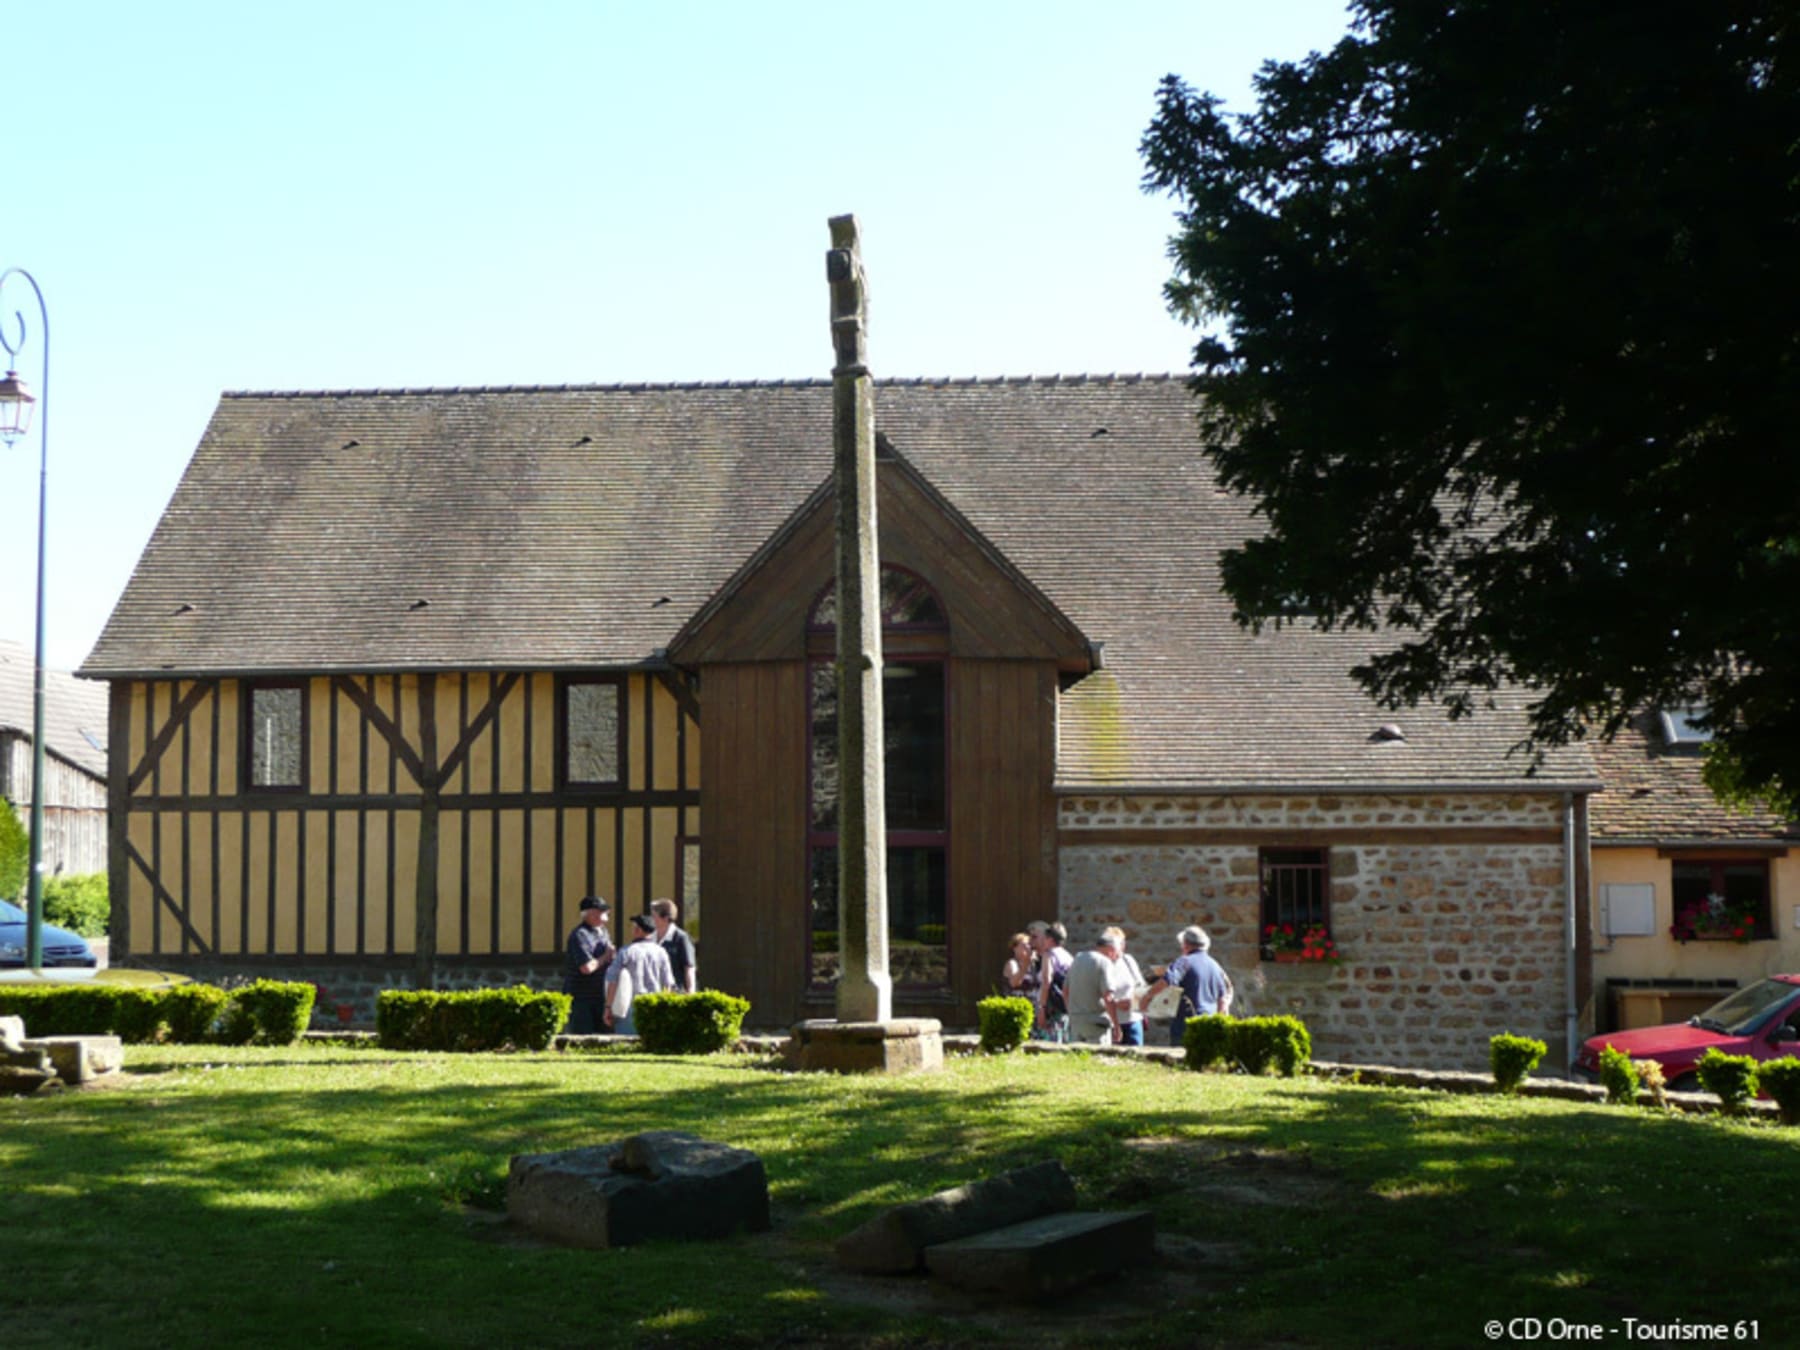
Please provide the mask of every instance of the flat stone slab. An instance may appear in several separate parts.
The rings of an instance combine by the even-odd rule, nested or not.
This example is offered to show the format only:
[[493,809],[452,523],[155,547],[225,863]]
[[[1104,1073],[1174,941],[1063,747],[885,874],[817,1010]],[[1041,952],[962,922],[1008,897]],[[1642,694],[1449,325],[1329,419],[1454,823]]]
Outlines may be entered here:
[[100,1076],[118,1071],[124,1062],[121,1037],[101,1035],[81,1036],[70,1035],[29,1038],[23,1043],[26,1050],[41,1050],[48,1055],[51,1064],[62,1081],[72,1086],[82,1084]]
[[1154,1218],[1150,1211],[1074,1212],[1042,1217],[928,1248],[925,1253],[926,1266],[935,1276],[961,1288],[1031,1297],[1059,1292],[1108,1274],[1144,1269],[1154,1256]]
[[1060,1162],[1052,1161],[1018,1169],[889,1209],[838,1240],[834,1250],[839,1265],[859,1272],[900,1274],[925,1269],[925,1249],[1039,1217],[1074,1210],[1076,1199],[1074,1183]]
[[793,1027],[788,1058],[802,1070],[853,1073],[899,1074],[942,1069],[943,1063],[941,1024],[936,1019],[920,1018],[870,1022],[841,1022],[826,1019],[804,1020]]
[[766,1172],[756,1153],[674,1131],[655,1131],[608,1144],[560,1152],[512,1157],[508,1179],[507,1210],[513,1221],[543,1237],[575,1247],[609,1248],[653,1240],[725,1239],[740,1230],[765,1231],[770,1227]]

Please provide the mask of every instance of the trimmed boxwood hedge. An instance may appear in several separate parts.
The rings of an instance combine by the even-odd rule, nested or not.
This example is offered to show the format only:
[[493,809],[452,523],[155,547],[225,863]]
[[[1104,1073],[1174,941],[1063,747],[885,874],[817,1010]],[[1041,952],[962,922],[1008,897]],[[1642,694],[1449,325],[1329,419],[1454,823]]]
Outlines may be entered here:
[[1187,1067],[1200,1071],[1223,1061],[1232,1061],[1253,1075],[1263,1075],[1273,1066],[1283,1076],[1294,1077],[1311,1057],[1310,1033],[1300,1019],[1287,1015],[1236,1019],[1215,1013],[1187,1019],[1182,1037]]
[[977,1005],[980,1034],[980,1048],[986,1053],[1008,1053],[1018,1048],[1028,1037],[1035,1019],[1035,1007],[1029,999],[1016,996],[995,996],[982,999]]
[[572,999],[566,994],[541,992],[524,986],[466,991],[423,991],[385,990],[377,996],[377,1038],[383,1048],[464,1052],[511,1049],[545,1050],[567,1022]]
[[285,1044],[298,1040],[309,1015],[314,990],[310,984],[258,981],[230,991],[194,982],[162,990],[100,984],[63,985],[47,987],[0,986],[0,1014],[21,1017],[30,1036],[75,1035],[117,1035],[126,1043],[142,1044],[162,1041]]
[[1515,1093],[1524,1079],[1542,1060],[1547,1052],[1547,1044],[1541,1040],[1502,1032],[1490,1038],[1490,1068],[1499,1090],[1504,1093]]
[[748,1001],[713,989],[691,993],[657,993],[638,996],[632,1003],[632,1019],[643,1050],[661,1054],[707,1054],[735,1046],[750,1005]]

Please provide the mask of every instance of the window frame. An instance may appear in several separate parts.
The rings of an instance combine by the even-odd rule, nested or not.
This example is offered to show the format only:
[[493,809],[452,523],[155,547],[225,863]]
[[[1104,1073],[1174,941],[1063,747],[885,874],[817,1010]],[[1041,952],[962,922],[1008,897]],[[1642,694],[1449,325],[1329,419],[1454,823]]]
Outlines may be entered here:
[[[240,764],[241,782],[247,794],[297,794],[307,792],[310,780],[310,682],[305,679],[270,679],[244,680],[241,691],[241,745]],[[290,783],[257,783],[255,771],[256,702],[258,693],[291,691],[298,696],[298,760],[297,781]]]
[[[1321,927],[1328,938],[1332,935],[1330,848],[1322,846],[1290,845],[1259,846],[1257,853],[1258,897],[1259,901],[1258,944],[1261,959],[1267,961],[1275,959],[1275,952],[1263,939],[1270,926],[1293,922],[1300,933],[1313,926]],[[1277,875],[1311,875],[1316,878],[1316,904],[1307,906],[1318,916],[1304,919],[1283,916],[1280,897],[1272,889]],[[1291,857],[1278,858],[1274,855],[1304,855],[1311,855],[1311,861],[1300,861]]]
[[[1709,870],[1708,893],[1725,894],[1724,874],[1727,868],[1752,866],[1761,870],[1760,910],[1756,913],[1754,930],[1747,942],[1780,940],[1774,926],[1774,871],[1767,856],[1716,854],[1682,856],[1677,854],[1670,858],[1669,894],[1672,931],[1682,911],[1676,894],[1678,872],[1683,868],[1705,868]],[[1696,934],[1676,941],[1737,941],[1719,934]]]
[[[904,577],[908,583],[898,589],[894,604],[883,605],[883,665],[936,666],[942,683],[941,745],[944,818],[941,829],[884,829],[887,850],[912,848],[940,850],[944,880],[943,910],[945,979],[942,984],[895,983],[894,992],[927,999],[951,994],[952,933],[955,908],[953,871],[951,749],[955,712],[951,685],[950,616],[934,586],[911,569],[885,562],[880,567],[883,575]],[[819,609],[835,589],[835,577],[816,592],[807,613],[805,698],[806,776],[804,838],[808,917],[802,925],[804,940],[802,988],[808,998],[826,997],[832,987],[814,982],[812,961],[811,884],[817,853],[839,847],[839,828],[822,829],[813,822],[813,787],[815,763],[814,673],[835,663],[836,627],[818,620]],[[914,601],[923,592],[942,618],[923,622],[896,622],[892,614],[900,601]]]
[[[554,751],[557,791],[567,794],[608,794],[623,791],[629,771],[627,757],[629,742],[629,690],[624,676],[616,672],[577,672],[558,674],[555,690],[555,744]],[[615,759],[615,777],[606,780],[575,778],[571,775],[569,721],[570,704],[569,691],[573,686],[610,686],[614,689],[617,705]]]

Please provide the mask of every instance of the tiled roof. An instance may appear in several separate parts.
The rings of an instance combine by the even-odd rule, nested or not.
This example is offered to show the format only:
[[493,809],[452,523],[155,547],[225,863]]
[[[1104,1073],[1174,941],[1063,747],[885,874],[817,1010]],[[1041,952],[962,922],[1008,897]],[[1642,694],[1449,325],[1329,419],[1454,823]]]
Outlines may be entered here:
[[1593,751],[1606,787],[1590,801],[1590,834],[1596,843],[1701,841],[1744,842],[1800,839],[1800,822],[1785,821],[1767,811],[1739,812],[1720,805],[1702,781],[1703,746],[1667,744],[1656,712],[1647,712],[1633,718],[1610,744],[1596,744]]
[[[831,384],[816,382],[227,395],[83,673],[95,675],[620,666],[649,660],[830,473]],[[1370,650],[1370,636],[1289,630],[1254,637],[1237,628],[1219,588],[1217,553],[1256,531],[1245,503],[1219,490],[1196,442],[1191,396],[1179,376],[1084,377],[877,381],[876,425],[898,451],[1085,634],[1105,644],[1105,669],[1065,700],[1059,776],[1064,786],[1505,786],[1523,780],[1521,697],[1507,696],[1504,711],[1451,723],[1435,710],[1380,712],[1343,673]],[[1539,780],[1559,785],[1593,778],[1591,757],[1579,746],[1552,756]],[[1370,736],[1389,720],[1404,727],[1404,744],[1373,743]]]
[[[45,750],[103,780],[107,772],[106,745],[108,726],[108,699],[106,686],[77,679],[63,671],[45,670]],[[33,730],[33,657],[31,651],[15,643],[0,641],[0,730],[15,732],[28,741]]]

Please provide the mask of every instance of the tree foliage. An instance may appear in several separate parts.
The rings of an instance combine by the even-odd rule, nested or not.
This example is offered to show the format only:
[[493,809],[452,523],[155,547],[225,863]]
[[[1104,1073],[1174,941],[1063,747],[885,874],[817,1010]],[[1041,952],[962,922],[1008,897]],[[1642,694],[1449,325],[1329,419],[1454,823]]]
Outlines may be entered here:
[[29,834],[11,802],[0,796],[0,899],[23,899],[29,866]]
[[1257,626],[1303,610],[1327,626],[1400,629],[1400,640],[1354,672],[1388,706],[1435,698],[1466,714],[1506,682],[1532,688],[1532,747],[1615,731],[1641,707],[1704,706],[1711,722],[1715,786],[1796,805],[1800,746],[1800,46],[1793,5],[1534,0],[1363,0],[1350,33],[1331,50],[1262,69],[1254,111],[1238,116],[1169,76],[1143,143],[1146,188],[1177,200],[1170,307],[1202,328],[1194,376],[1205,448],[1229,488],[1256,498],[1268,530],[1222,559],[1239,620]]

